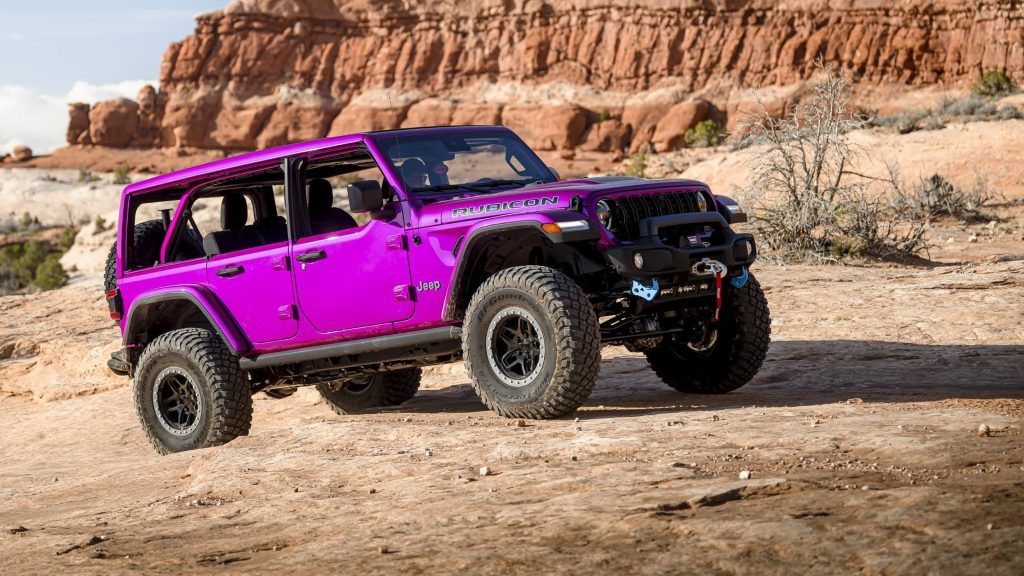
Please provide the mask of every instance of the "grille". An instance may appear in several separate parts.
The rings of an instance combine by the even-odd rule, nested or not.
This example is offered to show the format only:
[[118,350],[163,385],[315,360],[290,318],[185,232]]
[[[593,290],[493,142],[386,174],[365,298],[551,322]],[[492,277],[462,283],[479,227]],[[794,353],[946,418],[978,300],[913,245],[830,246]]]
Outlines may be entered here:
[[[677,214],[701,212],[697,197],[700,192],[669,192],[664,193],[637,195],[604,200],[609,206],[611,219],[608,228],[611,233],[621,240],[633,241],[639,238],[640,221],[647,218]],[[714,206],[709,202],[708,207]]]

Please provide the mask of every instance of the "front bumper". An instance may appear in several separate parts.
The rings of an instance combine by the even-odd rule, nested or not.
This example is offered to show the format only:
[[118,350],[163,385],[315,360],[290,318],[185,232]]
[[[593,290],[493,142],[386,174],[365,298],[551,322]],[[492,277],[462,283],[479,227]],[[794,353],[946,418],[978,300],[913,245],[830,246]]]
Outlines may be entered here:
[[[706,258],[720,262],[730,269],[730,273],[740,274],[740,269],[753,263],[757,255],[757,248],[753,235],[733,231],[720,214],[707,212],[678,214],[644,219],[640,224],[641,238],[635,243],[610,248],[605,251],[606,258],[620,275],[631,278],[649,279],[659,277],[672,277],[675,282],[687,282],[693,266]],[[705,224],[714,229],[716,241],[713,245],[685,246],[675,247],[664,243],[659,234],[661,229],[673,226]],[[642,265],[637,265],[637,254],[641,255]]]

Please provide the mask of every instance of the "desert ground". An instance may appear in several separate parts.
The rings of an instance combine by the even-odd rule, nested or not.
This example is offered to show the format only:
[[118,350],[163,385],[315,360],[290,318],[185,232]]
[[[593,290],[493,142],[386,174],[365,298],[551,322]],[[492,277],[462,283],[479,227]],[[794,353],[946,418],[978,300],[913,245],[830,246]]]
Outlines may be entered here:
[[[86,263],[91,241],[101,251],[110,236],[82,237],[76,247],[84,265],[67,288],[0,300],[0,573],[258,573],[262,572],[675,574],[702,573],[1022,574],[1024,564],[1024,204],[1011,185],[1008,199],[989,209],[990,221],[935,223],[929,257],[912,264],[858,263],[830,266],[759,264],[753,270],[766,289],[773,316],[773,343],[763,369],[747,387],[725,396],[682,395],[657,380],[641,355],[606,347],[596,392],[574,418],[540,422],[504,420],[482,408],[459,364],[427,369],[420,395],[400,408],[336,417],[309,388],[281,401],[257,395],[252,433],[222,447],[160,457],[147,444],[131,406],[130,381],[107,373],[104,363],[120,336],[106,315],[98,277]],[[97,210],[107,212],[115,206],[97,201]]]

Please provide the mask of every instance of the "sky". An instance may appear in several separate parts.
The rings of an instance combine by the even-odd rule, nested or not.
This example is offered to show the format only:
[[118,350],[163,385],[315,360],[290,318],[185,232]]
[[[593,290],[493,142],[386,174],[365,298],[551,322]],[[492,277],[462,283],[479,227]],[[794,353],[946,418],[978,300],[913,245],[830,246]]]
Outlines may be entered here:
[[29,145],[37,154],[49,152],[64,144],[68,102],[79,101],[93,102],[118,96],[133,98],[145,83],[156,85],[162,56],[168,45],[191,34],[194,29],[194,15],[225,7],[228,0],[32,0],[25,2],[5,2],[0,9],[0,154],[19,144]]

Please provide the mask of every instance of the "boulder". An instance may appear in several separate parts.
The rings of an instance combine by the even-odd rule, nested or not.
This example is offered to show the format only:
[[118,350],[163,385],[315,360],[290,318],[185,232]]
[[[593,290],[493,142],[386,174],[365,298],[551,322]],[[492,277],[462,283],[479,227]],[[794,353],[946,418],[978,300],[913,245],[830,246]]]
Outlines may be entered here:
[[411,105],[400,126],[404,128],[430,126],[446,126],[452,124],[455,103],[450,100],[438,98],[426,98]]
[[502,123],[502,114],[503,110],[502,105],[481,103],[458,103],[453,112],[452,125],[497,125]]
[[89,133],[90,127],[89,112],[90,108],[89,104],[77,102],[68,104],[69,122],[66,134],[66,142],[71,145],[80,144],[91,144],[91,139]]
[[17,145],[11,150],[10,157],[12,161],[17,163],[29,161],[33,158],[33,152],[31,148],[23,145]]
[[631,134],[631,127],[618,119],[611,119],[593,124],[588,131],[580,149],[584,151],[609,152],[620,152],[629,146]]
[[641,100],[639,101],[628,101],[623,108],[622,122],[631,128],[630,154],[646,150],[652,142],[658,123],[676,103],[658,100],[654,101]]
[[502,122],[521,136],[528,145],[537,150],[572,149],[579,143],[586,127],[586,116],[582,108],[569,104],[537,105],[507,105],[502,112]]
[[118,98],[97,103],[92,107],[89,113],[89,134],[93,144],[112,147],[127,147],[135,137],[139,122],[139,105],[135,102],[126,98]]
[[673,105],[657,123],[651,141],[656,152],[664,152],[681,148],[685,143],[684,136],[686,131],[693,128],[700,122],[706,118],[711,109],[711,105],[706,100],[697,100]]

